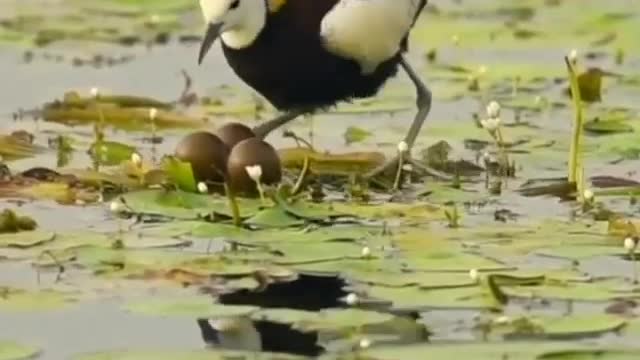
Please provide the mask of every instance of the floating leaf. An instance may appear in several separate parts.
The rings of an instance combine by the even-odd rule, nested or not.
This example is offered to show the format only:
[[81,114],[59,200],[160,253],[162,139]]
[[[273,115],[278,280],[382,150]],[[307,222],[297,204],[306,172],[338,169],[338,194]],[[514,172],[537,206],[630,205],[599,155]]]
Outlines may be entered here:
[[22,360],[31,359],[37,356],[40,352],[40,350],[34,347],[28,346],[13,342],[0,340],[0,360]]
[[169,180],[179,188],[184,191],[194,192],[198,192],[197,185],[190,162],[184,162],[177,158],[172,156],[168,156],[163,159],[163,168]]
[[0,311],[17,312],[22,312],[45,311],[61,308],[66,306],[71,302],[76,300],[71,294],[63,293],[52,290],[29,291],[15,288],[0,287]]
[[23,249],[38,246],[51,241],[55,238],[56,234],[55,233],[40,231],[25,231],[20,233],[12,234],[0,234],[0,248],[5,247]]
[[371,132],[354,126],[349,126],[345,131],[343,136],[347,145],[365,140],[367,138],[373,134]]
[[153,298],[128,304],[126,307],[127,310],[134,313],[153,316],[172,316],[192,318],[208,318],[240,316],[248,315],[258,309],[256,307],[248,306],[237,306],[216,304],[214,297],[206,296],[182,297],[174,299],[160,298]]

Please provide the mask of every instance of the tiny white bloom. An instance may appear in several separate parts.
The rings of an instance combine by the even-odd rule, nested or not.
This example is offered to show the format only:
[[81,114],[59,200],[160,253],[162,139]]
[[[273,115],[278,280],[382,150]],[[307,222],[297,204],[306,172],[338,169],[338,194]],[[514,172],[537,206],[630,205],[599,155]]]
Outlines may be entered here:
[[359,347],[363,349],[369,348],[371,345],[371,340],[370,340],[367,338],[362,338],[359,342]]
[[359,300],[358,296],[354,293],[350,293],[345,297],[344,302],[348,305],[354,305],[358,303],[359,301]]
[[208,186],[203,182],[199,182],[197,185],[198,190],[199,192],[205,194],[203,193],[208,193]]
[[153,107],[149,109],[149,117],[151,121],[154,121],[157,115],[158,111],[156,108]]
[[480,121],[483,128],[490,132],[492,132],[496,131],[499,126],[500,126],[501,122],[500,118],[490,118],[488,119],[483,119]]
[[402,153],[406,153],[409,149],[409,148],[408,144],[404,141],[402,141],[397,144],[398,152]]
[[371,255],[371,251],[369,247],[367,246],[366,246],[362,248],[361,252],[361,256],[364,257],[369,257]]
[[494,322],[496,324],[507,324],[510,322],[510,318],[508,316],[504,315],[494,319],[493,323]]
[[487,114],[490,119],[497,118],[500,116],[501,107],[499,103],[495,101],[492,101],[487,105],[486,110]]
[[402,170],[408,172],[414,171],[413,170],[413,165],[411,164],[405,164],[402,166]]
[[593,190],[587,189],[583,191],[583,196],[585,200],[589,201],[593,200],[594,196]]
[[96,87],[94,87],[90,89],[90,93],[93,98],[94,98],[98,97],[99,93],[99,89]]
[[469,277],[474,281],[478,281],[479,277],[479,273],[477,269],[471,269],[469,272]]
[[252,166],[246,166],[245,169],[247,173],[252,180],[258,183],[262,175],[262,169],[260,165],[254,165]]
[[478,74],[482,75],[486,73],[487,73],[488,69],[489,68],[485,65],[481,65],[478,70]]
[[134,165],[139,166],[142,164],[142,160],[141,156],[137,152],[133,152],[131,156],[131,161]]
[[627,251],[631,252],[634,251],[637,245],[636,241],[631,237],[627,237],[624,241],[624,247]]
[[152,14],[149,19],[149,20],[152,24],[156,24],[160,22],[160,16],[157,14]]
[[123,210],[122,209],[121,203],[117,201],[112,201],[110,204],[110,211],[116,213],[118,213]]
[[569,60],[573,63],[575,63],[577,59],[578,55],[577,49],[572,49],[569,54]]

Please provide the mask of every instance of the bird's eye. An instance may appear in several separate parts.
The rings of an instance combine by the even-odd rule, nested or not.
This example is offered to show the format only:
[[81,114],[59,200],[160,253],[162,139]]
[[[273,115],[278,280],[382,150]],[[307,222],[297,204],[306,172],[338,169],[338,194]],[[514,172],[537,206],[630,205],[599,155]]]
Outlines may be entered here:
[[239,6],[240,2],[240,0],[235,0],[230,4],[229,8],[230,10],[235,9]]

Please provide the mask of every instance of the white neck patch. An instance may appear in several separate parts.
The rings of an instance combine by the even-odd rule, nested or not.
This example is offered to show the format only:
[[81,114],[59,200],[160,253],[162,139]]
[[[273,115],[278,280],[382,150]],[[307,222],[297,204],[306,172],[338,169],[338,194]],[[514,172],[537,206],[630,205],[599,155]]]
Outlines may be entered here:
[[250,46],[255,40],[265,26],[266,22],[267,10],[265,0],[241,0],[241,4],[238,10],[240,16],[236,22],[230,24],[226,27],[221,36],[222,41],[229,47],[235,49],[241,49]]

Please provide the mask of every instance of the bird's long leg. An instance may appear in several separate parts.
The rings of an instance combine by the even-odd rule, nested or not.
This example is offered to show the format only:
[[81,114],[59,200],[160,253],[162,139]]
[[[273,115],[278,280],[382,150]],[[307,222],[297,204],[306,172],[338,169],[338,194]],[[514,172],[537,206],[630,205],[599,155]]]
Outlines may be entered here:
[[[416,89],[416,103],[418,110],[406,136],[404,142],[408,145],[409,153],[414,145],[422,127],[430,111],[432,102],[432,95],[430,91],[404,57],[402,57],[400,63],[403,69],[413,83]],[[391,169],[395,169],[398,165],[399,158],[397,155],[396,157],[368,173],[365,177],[370,178]]]
[[307,112],[303,109],[298,109],[286,112],[270,120],[266,121],[261,124],[254,127],[253,131],[259,139],[264,139],[268,135],[274,130],[286,124],[300,116],[305,114]]

